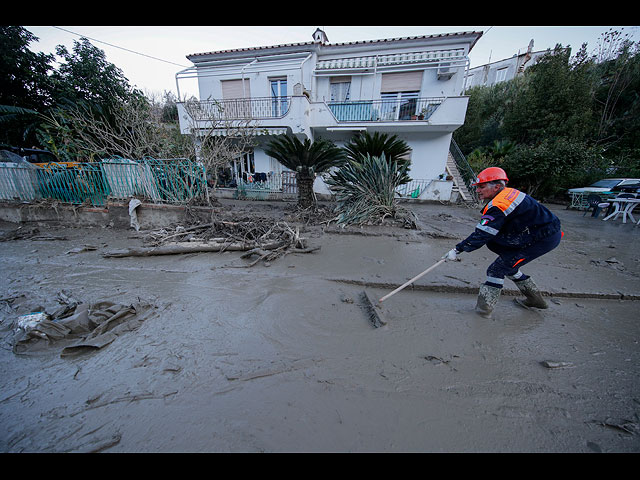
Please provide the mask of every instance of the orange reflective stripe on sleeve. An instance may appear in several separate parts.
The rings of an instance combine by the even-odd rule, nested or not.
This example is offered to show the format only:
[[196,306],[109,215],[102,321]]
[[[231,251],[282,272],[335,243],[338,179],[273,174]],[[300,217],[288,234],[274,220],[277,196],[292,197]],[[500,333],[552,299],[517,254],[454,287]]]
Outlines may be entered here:
[[514,268],[519,264],[525,260],[525,258],[522,258],[518,260],[512,267],[513,268]]

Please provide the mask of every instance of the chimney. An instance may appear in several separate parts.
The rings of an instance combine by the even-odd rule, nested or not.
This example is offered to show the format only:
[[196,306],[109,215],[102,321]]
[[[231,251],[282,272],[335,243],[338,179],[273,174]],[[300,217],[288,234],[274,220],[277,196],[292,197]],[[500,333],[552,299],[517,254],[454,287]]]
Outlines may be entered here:
[[314,43],[323,44],[328,43],[328,39],[324,31],[319,28],[317,28],[315,32],[313,34]]

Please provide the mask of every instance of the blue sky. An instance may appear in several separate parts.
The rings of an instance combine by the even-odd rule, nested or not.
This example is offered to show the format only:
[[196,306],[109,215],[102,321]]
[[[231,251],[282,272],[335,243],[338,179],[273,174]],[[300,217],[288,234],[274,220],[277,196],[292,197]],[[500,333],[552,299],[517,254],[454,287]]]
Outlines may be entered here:
[[[602,34],[611,29],[621,30],[630,35],[633,40],[640,41],[640,28],[635,26],[403,26],[208,26],[146,26],[43,26],[24,26],[40,40],[31,44],[31,50],[54,53],[56,45],[65,45],[71,51],[74,40],[78,41],[81,35],[88,37],[95,46],[105,51],[107,60],[120,68],[131,84],[148,93],[160,94],[166,90],[176,93],[175,73],[191,65],[186,56],[190,54],[229,49],[306,42],[312,40],[312,33],[319,27],[325,31],[331,43],[470,31],[483,31],[483,35],[470,53],[471,67],[510,57],[519,52],[525,51],[530,41],[534,40],[534,51],[552,48],[558,43],[564,46],[571,46],[574,52],[586,41],[590,52],[597,48]],[[194,82],[180,81],[180,92],[197,93]]]

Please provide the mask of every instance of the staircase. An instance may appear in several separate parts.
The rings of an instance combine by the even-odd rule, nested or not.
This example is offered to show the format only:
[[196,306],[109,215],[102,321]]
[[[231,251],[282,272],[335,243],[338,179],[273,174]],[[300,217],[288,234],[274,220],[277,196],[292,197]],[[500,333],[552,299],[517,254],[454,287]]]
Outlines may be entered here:
[[453,177],[453,192],[458,192],[463,203],[470,205],[475,205],[478,203],[474,196],[470,191],[460,173],[451,152],[449,152],[446,164],[447,173]]

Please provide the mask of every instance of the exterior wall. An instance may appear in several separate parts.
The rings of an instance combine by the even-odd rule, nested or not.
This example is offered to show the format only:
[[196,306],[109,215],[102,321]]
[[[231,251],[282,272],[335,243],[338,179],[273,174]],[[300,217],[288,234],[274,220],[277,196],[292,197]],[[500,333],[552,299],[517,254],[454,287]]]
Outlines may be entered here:
[[[223,99],[221,81],[247,79],[249,83],[250,99],[271,98],[270,79],[286,77],[289,108],[285,116],[259,119],[260,126],[280,131],[284,129],[302,139],[328,138],[341,147],[358,131],[381,132],[398,136],[406,141],[412,149],[412,166],[410,175],[416,179],[437,181],[445,169],[452,132],[463,124],[469,97],[462,96],[469,49],[480,34],[473,32],[460,36],[436,36],[427,38],[331,45],[306,44],[242,51],[221,52],[189,57],[196,65],[200,91],[200,101]],[[349,101],[380,102],[383,74],[422,70],[419,98],[437,98],[440,104],[431,116],[423,120],[375,119],[345,120],[336,118],[328,104],[331,99],[330,78],[336,76],[349,76],[351,80]],[[274,171],[274,163],[264,152],[264,147],[271,137],[267,135],[259,137],[254,153],[256,173]],[[399,61],[418,52],[433,56],[442,55],[441,51],[452,52],[453,60],[446,62],[440,56],[435,60]],[[450,200],[442,197],[451,194],[451,181],[448,187],[432,188],[424,193],[438,200]],[[183,120],[186,110],[178,103],[182,131],[186,133],[190,128]],[[325,184],[320,177],[313,188],[319,193],[329,193]],[[445,73],[448,65],[451,72]]]
[[[501,81],[505,81],[513,79],[518,75],[518,71],[520,67],[524,66],[523,71],[535,64],[540,57],[547,53],[546,51],[530,52],[530,59],[526,61],[525,55],[515,55],[512,57],[469,69],[467,76],[467,81],[466,88],[481,86],[492,86]],[[506,74],[504,79],[497,79],[498,71],[506,67]]]

